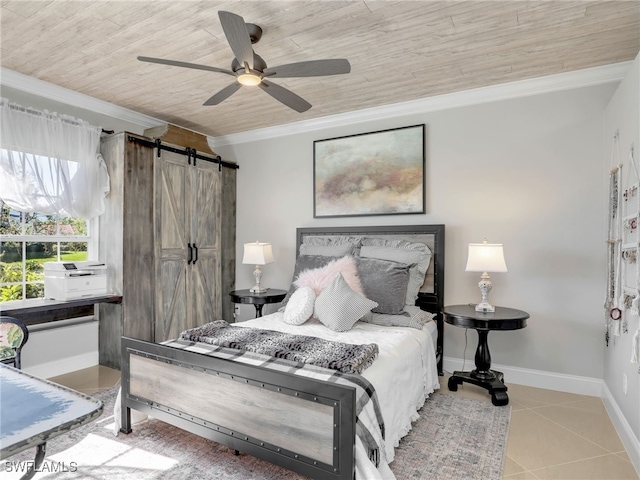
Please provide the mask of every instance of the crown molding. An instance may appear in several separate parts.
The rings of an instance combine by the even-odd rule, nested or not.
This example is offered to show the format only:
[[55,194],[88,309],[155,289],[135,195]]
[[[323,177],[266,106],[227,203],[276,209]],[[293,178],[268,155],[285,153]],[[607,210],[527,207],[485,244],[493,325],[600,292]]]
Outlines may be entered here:
[[[339,114],[227,135],[207,138],[209,144],[214,151],[216,147],[257,141],[377,120],[381,118],[391,118],[419,113],[427,113],[442,110],[559,91],[621,81],[633,62],[622,62],[597,67],[458,92]],[[1,67],[0,74],[0,84],[38,96],[92,111],[139,125],[145,129],[167,123],[160,120],[17,72]]]
[[468,106],[571,89],[621,81],[633,62],[629,61],[530,79],[446,94],[415,100],[334,115],[239,133],[214,137],[208,137],[210,146],[213,150],[217,147],[263,140],[365,122],[414,114],[420,114],[453,108]]
[[157,119],[95,98],[24,74],[2,67],[0,73],[0,84],[12,88],[31,94],[80,108],[92,111],[108,116],[139,125],[145,129],[158,126],[167,123]]

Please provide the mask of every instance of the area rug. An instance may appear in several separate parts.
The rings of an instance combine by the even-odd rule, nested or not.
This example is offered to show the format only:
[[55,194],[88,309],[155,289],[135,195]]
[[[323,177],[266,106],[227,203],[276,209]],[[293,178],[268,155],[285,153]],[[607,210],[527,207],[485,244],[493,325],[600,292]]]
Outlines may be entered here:
[[[135,426],[132,434],[114,436],[113,406],[117,389],[111,389],[96,395],[106,404],[103,415],[94,422],[50,441],[47,445],[47,459],[34,479],[174,480],[199,479],[249,480],[300,480],[304,477],[244,454],[237,456],[228,448],[154,419]],[[428,399],[410,433],[402,439],[390,468],[398,480],[411,479],[449,479],[482,480],[502,478],[511,407],[495,407],[490,403],[437,392]],[[0,479],[19,478],[26,463],[34,458],[31,450],[4,460],[0,466]]]

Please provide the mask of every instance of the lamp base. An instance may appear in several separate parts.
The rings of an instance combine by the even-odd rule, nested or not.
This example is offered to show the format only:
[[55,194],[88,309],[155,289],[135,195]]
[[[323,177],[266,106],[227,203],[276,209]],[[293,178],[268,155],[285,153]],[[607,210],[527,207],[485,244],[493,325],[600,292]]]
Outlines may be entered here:
[[482,295],[482,301],[476,305],[475,312],[495,312],[495,308],[488,301],[488,295],[492,288],[492,284],[489,276],[487,272],[483,272],[481,276],[481,280],[478,284],[478,286]]
[[475,310],[476,312],[480,312],[487,313],[495,312],[495,307],[485,301],[482,302],[476,305]]
[[264,293],[268,290],[267,289],[261,285],[261,279],[263,275],[262,270],[260,265],[256,265],[253,274],[256,282],[255,286],[250,289],[250,293]]

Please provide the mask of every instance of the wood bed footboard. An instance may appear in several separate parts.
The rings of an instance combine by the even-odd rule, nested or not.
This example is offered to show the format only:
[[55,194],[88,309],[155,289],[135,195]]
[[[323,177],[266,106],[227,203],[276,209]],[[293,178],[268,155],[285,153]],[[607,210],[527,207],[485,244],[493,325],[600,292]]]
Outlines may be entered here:
[[122,381],[121,432],[131,433],[131,409],[135,409],[180,428],[312,478],[353,479],[355,474],[356,396],[355,388],[276,371],[162,345],[123,337],[122,342]]

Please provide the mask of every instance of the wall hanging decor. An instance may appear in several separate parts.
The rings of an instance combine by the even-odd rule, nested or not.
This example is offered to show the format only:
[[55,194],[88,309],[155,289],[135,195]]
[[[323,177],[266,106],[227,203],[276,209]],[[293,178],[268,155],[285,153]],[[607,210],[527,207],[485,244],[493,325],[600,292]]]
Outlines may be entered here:
[[370,215],[417,214],[425,213],[425,189],[424,185],[425,153],[425,124],[314,141],[314,217],[364,216]]
[[[608,269],[607,280],[607,292],[604,304],[605,310],[606,332],[605,336],[607,347],[612,339],[615,345],[615,338],[629,333],[629,315],[640,316],[640,258],[640,237],[638,229],[638,220],[640,216],[640,170],[636,164],[633,144],[630,148],[627,174],[623,175],[623,165],[620,160],[619,143],[619,132],[614,133],[612,149],[609,192],[608,239],[607,265]],[[633,349],[631,363],[639,363],[638,350],[640,343],[640,326],[632,339]]]
[[[629,162],[632,168],[633,175],[632,179],[633,183],[623,191],[624,216],[623,247],[622,245],[623,267],[627,271],[624,275],[625,280],[624,285],[625,305],[626,313],[640,317],[640,258],[640,233],[638,229],[638,221],[640,217],[640,165],[635,161],[634,148],[632,144],[629,154]],[[632,347],[631,362],[640,365],[640,326],[637,327],[632,339]],[[624,333],[628,333],[628,324],[626,316],[622,327]],[[637,373],[640,374],[640,366]]]
[[621,266],[622,268],[621,234],[622,224],[620,212],[620,205],[622,197],[621,186],[620,187],[622,165],[619,160],[619,135],[616,131],[613,140],[611,159],[612,166],[610,173],[609,199],[607,253],[607,289],[606,298],[604,303],[606,328],[605,339],[607,347],[611,337],[620,336],[621,330],[620,326],[623,306],[620,298],[622,285]]

